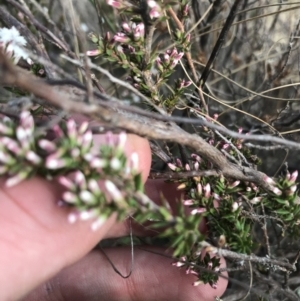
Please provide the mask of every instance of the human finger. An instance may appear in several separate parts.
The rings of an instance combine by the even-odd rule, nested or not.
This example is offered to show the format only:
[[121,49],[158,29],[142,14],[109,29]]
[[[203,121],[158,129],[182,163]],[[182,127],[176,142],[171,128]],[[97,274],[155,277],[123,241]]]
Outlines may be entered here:
[[[4,180],[0,184],[0,260],[0,286],[6,290],[0,290],[0,300],[16,300],[41,283],[52,277],[62,269],[78,260],[91,250],[103,237],[115,222],[115,216],[108,219],[97,232],[90,231],[90,222],[78,222],[72,225],[68,222],[67,217],[70,211],[66,208],[61,208],[56,205],[62,193],[62,188],[57,184],[38,178],[34,178],[23,182],[11,188],[5,187]],[[151,157],[150,148],[144,139],[131,135],[128,139],[126,149],[128,156],[133,150],[139,154],[144,180],[149,172]]]
[[[224,293],[227,283],[226,279],[220,278],[216,290],[208,285],[200,285],[193,288],[192,283],[197,279],[192,275],[186,275],[185,270],[174,267],[170,258],[158,254],[169,254],[160,248],[148,248],[148,252],[137,248],[134,253],[134,268],[131,276],[125,279],[121,278],[112,268],[106,257],[99,250],[95,250],[79,262],[65,269],[48,283],[41,286],[23,301],[55,301],[59,300],[72,301],[92,300],[113,301],[161,301],[179,301],[194,300],[211,301]],[[129,248],[123,247],[118,248],[109,248],[104,250],[117,269],[124,274],[129,273],[131,258],[131,252]]]

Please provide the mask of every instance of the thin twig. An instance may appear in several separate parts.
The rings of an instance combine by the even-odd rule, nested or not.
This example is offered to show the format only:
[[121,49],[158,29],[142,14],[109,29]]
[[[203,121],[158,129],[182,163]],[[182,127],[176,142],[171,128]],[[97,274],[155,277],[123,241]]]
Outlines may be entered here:
[[211,53],[210,57],[202,74],[200,80],[198,84],[199,87],[203,88],[209,75],[211,68],[213,63],[217,57],[222,46],[225,40],[225,38],[231,26],[236,15],[237,10],[241,1],[242,0],[235,0],[235,1],[232,7],[224,25],[222,28],[221,32],[217,41]]

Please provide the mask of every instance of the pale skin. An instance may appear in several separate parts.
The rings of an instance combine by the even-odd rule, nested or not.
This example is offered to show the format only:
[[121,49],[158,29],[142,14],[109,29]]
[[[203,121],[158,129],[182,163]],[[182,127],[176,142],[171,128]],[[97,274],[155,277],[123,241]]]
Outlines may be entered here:
[[[222,294],[226,288],[227,280],[221,279],[218,283],[217,289],[213,289],[208,285],[193,287],[192,283],[196,280],[194,276],[186,275],[184,269],[180,269],[171,265],[172,259],[135,248],[133,274],[127,279],[123,279],[114,271],[102,252],[94,248],[101,239],[129,235],[128,222],[117,223],[114,216],[110,217],[98,231],[90,231],[90,221],[79,221],[74,224],[70,224],[67,219],[70,209],[62,208],[57,205],[62,189],[59,185],[39,178],[34,178],[11,188],[5,187],[3,178],[0,185],[0,300],[7,301],[23,300],[30,301],[62,301],[107,300],[114,301],[189,300],[198,300],[209,301]],[[126,151],[129,156],[133,151],[139,154],[139,168],[142,173],[145,182],[149,173],[151,161],[151,153],[148,142],[144,139],[133,135],[128,135]],[[104,250],[115,265],[123,274],[127,274],[131,263],[130,247],[112,248]],[[168,190],[161,181],[157,182],[150,181],[146,185],[146,190],[152,199],[158,201],[160,189]],[[140,226],[133,226],[133,234],[146,235],[146,231]],[[166,254],[164,249],[156,247],[151,249],[156,252]],[[103,138],[95,135],[95,143],[102,143]],[[176,198],[169,194],[170,204]]]

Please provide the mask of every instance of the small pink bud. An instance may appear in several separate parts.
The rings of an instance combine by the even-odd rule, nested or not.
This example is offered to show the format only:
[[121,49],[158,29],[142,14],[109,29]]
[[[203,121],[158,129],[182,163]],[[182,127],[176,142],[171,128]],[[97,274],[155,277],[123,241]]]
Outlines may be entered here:
[[276,187],[275,186],[272,190],[274,194],[278,195],[282,195],[282,191],[280,190]]
[[32,163],[35,164],[39,164],[42,160],[36,153],[31,150],[29,150],[26,154],[26,159]]
[[193,286],[198,286],[204,283],[202,282],[204,281],[199,280],[197,282],[196,280],[193,284]]
[[234,182],[227,187],[232,188],[233,188],[239,185],[240,183],[240,181],[236,181]]
[[65,202],[72,204],[76,203],[78,199],[77,198],[76,194],[72,193],[74,192],[67,191],[63,193],[62,198]]
[[177,261],[179,262],[172,263],[172,265],[177,267],[181,267],[185,265],[185,263],[183,262]]
[[123,33],[118,33],[113,37],[114,41],[118,42],[123,43],[125,44],[130,42],[130,38],[128,37]]
[[96,221],[92,223],[91,228],[92,231],[96,231],[100,228],[101,228],[104,223],[105,223],[106,219],[105,217],[98,217]]
[[293,195],[296,191],[297,189],[297,185],[294,185],[289,188],[291,189],[289,189],[287,194],[289,195]]
[[72,189],[76,188],[73,182],[74,181],[72,181],[68,178],[64,176],[60,176],[58,179],[58,182],[65,187],[70,190],[74,190]]
[[20,125],[25,129],[30,129],[32,128],[33,130],[34,125],[34,121],[32,116],[29,111],[23,111],[22,113],[21,111],[20,118]]
[[182,12],[182,14],[184,17],[188,15],[189,7],[189,6],[190,5],[186,4],[183,9]]
[[159,7],[155,7],[151,9],[149,13],[150,19],[155,19],[160,17],[161,15],[160,9]]
[[178,158],[176,158],[175,162],[176,160],[176,165],[179,167],[183,167],[182,161]]
[[68,217],[68,221],[70,224],[74,224],[77,220],[78,218],[78,214],[74,212],[73,212],[69,214]]
[[119,9],[123,7],[123,6],[122,2],[113,0],[107,0],[107,2],[106,0],[107,4],[115,8]]
[[153,8],[157,6],[157,5],[156,1],[152,0],[147,0],[147,4],[149,8]]
[[21,172],[16,175],[6,180],[5,184],[7,187],[11,187],[16,185],[23,181],[27,177],[27,173],[25,172]]
[[205,212],[208,211],[204,208],[195,208],[197,209],[193,209],[190,213],[192,215],[200,214]]
[[172,163],[168,163],[168,166],[171,170],[176,171],[177,169],[177,167]]
[[222,149],[226,150],[227,149],[228,149],[230,145],[227,143],[225,143],[222,147]]
[[216,193],[214,193],[213,196],[215,200],[220,201],[221,199],[221,197]]
[[261,202],[262,198],[263,197],[256,197],[251,200],[250,201],[251,204],[255,205]]
[[122,22],[122,27],[124,31],[130,33],[131,31],[131,29],[128,23],[126,22]]
[[85,147],[89,147],[91,144],[93,140],[93,136],[92,131],[89,131],[85,132],[82,136],[82,145]]
[[204,192],[206,192],[204,194],[205,198],[209,198],[211,195],[211,187],[209,183],[207,183],[204,188]]
[[94,158],[90,160],[90,165],[91,167],[96,169],[98,168],[102,168],[106,166],[107,164],[106,160],[105,160],[98,158]]
[[181,183],[177,188],[177,190],[182,190],[186,188],[186,184],[185,183]]
[[293,183],[297,180],[298,174],[298,170],[296,170],[291,174],[289,182],[290,181],[292,183]]
[[119,159],[114,157],[114,159],[113,157],[110,161],[110,167],[114,170],[119,170],[121,167],[121,163]]
[[199,183],[197,185],[197,192],[200,197],[202,194],[202,185],[203,184]]
[[194,201],[191,199],[187,199],[189,200],[184,200],[183,203],[185,206],[190,206],[194,204]]
[[164,59],[165,63],[168,63],[170,60],[170,56],[169,55],[165,53],[164,55]]
[[101,54],[101,51],[97,49],[93,50],[86,51],[86,55],[89,56],[96,56]]
[[51,155],[47,157],[45,162],[45,166],[50,169],[59,169],[65,167],[67,162],[65,160],[57,158],[57,156],[55,155]]
[[117,202],[123,200],[123,197],[121,192],[120,191],[112,181],[108,180],[107,180],[104,182],[106,190],[108,191],[111,196],[113,200]]
[[101,192],[99,186],[98,182],[94,179],[91,179],[89,180],[87,185],[90,191],[94,193],[92,194],[99,194]]
[[144,36],[145,28],[144,23],[139,23],[136,27],[133,32],[134,39],[137,41],[143,38]]
[[233,212],[237,211],[240,206],[238,202],[234,202],[232,205],[232,212]]
[[74,175],[74,179],[76,184],[82,188],[85,188],[86,187],[86,183],[85,176],[81,171],[76,171]]
[[94,202],[95,198],[91,192],[87,190],[84,190],[80,192],[79,195],[80,200],[88,204]]
[[265,176],[264,179],[265,182],[271,185],[275,185],[275,183],[273,179],[267,176]]
[[201,163],[201,157],[199,155],[195,154],[191,154],[191,158],[196,161],[200,163]]
[[91,219],[95,217],[96,217],[97,213],[93,210],[85,210],[79,213],[79,215],[80,219],[84,221],[87,220]]
[[124,148],[126,144],[127,139],[127,135],[126,132],[121,132],[118,136],[118,146],[120,149],[124,149]]
[[130,161],[130,166],[132,170],[137,171],[139,166],[139,158],[138,153],[135,152],[131,154]]

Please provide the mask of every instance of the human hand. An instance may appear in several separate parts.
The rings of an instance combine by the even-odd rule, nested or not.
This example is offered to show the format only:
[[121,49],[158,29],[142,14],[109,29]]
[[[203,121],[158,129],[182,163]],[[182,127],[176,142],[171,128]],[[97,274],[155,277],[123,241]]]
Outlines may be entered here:
[[[0,208],[0,300],[8,301],[21,299],[26,301],[43,300],[189,300],[214,300],[214,296],[220,296],[226,288],[226,281],[221,278],[215,291],[209,285],[192,287],[194,277],[190,275],[185,275],[185,271],[171,266],[172,259],[141,250],[135,249],[133,274],[125,280],[115,273],[110,264],[99,250],[89,251],[103,238],[117,237],[127,235],[129,231],[126,223],[117,223],[114,216],[110,217],[104,225],[96,232],[90,231],[90,222],[78,222],[72,225],[68,223],[67,217],[70,211],[66,208],[57,207],[57,202],[63,189],[57,184],[35,178],[8,189],[1,181],[0,192],[1,197]],[[147,140],[129,134],[126,151],[129,156],[133,151],[138,153],[140,163],[139,167],[145,181],[150,170],[151,154]],[[110,248],[105,251],[120,271],[128,271],[131,259],[130,248]],[[158,191],[166,187],[161,181],[157,182],[150,181],[145,187],[153,200],[158,200]],[[142,235],[146,232],[141,227],[135,226],[132,234]],[[152,248],[151,250],[161,254],[165,251],[160,248]],[[98,144],[101,137],[97,136]]]

